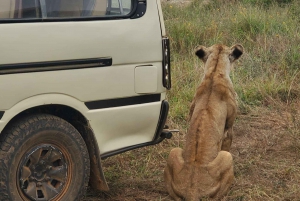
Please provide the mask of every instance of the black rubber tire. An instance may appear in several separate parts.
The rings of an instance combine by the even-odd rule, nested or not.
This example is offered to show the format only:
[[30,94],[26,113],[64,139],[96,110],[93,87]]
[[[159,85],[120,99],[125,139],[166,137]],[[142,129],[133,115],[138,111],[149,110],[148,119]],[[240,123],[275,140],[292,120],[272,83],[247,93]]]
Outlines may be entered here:
[[[29,199],[27,194],[21,188],[20,179],[22,172],[20,175],[20,167],[23,168],[21,161],[26,159],[30,151],[36,147],[48,145],[55,147],[64,158],[67,173],[63,174],[65,181],[60,189],[62,189],[58,194],[48,199],[55,201],[71,201],[80,200],[85,193],[89,178],[90,166],[89,156],[85,142],[78,131],[70,124],[66,121],[58,117],[46,114],[38,114],[25,117],[17,121],[11,125],[0,134],[0,200],[3,201],[24,201],[35,200],[33,199]],[[48,178],[48,183],[43,181],[47,186],[49,183],[49,176]],[[47,201],[49,196],[45,196]],[[33,171],[29,174],[34,175]]]

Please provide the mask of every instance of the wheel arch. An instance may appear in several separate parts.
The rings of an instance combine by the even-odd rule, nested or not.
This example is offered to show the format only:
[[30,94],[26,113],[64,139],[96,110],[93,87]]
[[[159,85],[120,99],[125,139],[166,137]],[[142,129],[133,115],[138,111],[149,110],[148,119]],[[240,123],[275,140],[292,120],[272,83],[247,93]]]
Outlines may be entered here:
[[1,132],[5,129],[9,128],[13,123],[19,119],[28,115],[37,114],[50,114],[61,118],[68,122],[76,128],[79,132],[83,138],[86,144],[89,153],[90,161],[90,176],[89,185],[94,189],[105,191],[110,190],[106,182],[103,172],[101,162],[100,151],[93,131],[89,124],[88,120],[81,112],[74,108],[66,105],[60,104],[44,104],[30,107],[21,111],[14,116],[10,117],[6,116],[7,123],[4,127]]

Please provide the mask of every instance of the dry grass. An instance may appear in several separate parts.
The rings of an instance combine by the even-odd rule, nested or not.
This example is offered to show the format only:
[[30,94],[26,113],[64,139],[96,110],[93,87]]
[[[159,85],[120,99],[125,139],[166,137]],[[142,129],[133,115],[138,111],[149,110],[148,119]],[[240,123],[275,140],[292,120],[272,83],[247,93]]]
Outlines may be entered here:
[[240,112],[234,126],[235,134],[231,152],[234,158],[236,180],[229,193],[222,199],[228,201],[262,201],[300,200],[300,109],[300,75],[299,71],[300,51],[300,37],[299,30],[300,2],[289,0],[233,0],[229,1],[215,0],[208,1],[204,4],[196,0],[189,4],[175,4],[167,1],[163,4],[166,26],[172,47],[172,71],[173,87],[168,94],[168,100],[171,105],[168,124],[172,128],[179,128],[181,132],[177,134],[170,140],[165,141],[158,145],[135,150],[112,157],[103,161],[104,171],[111,190],[106,193],[89,190],[84,200],[130,201],[157,200],[171,200],[164,187],[163,172],[168,154],[173,147],[183,147],[187,126],[186,119],[190,103],[203,72],[202,64],[193,54],[194,47],[199,44],[209,46],[219,42],[228,45],[236,43],[242,43],[246,51],[231,77],[239,97]]
[[[222,199],[227,201],[232,200],[240,201],[243,200],[253,200],[257,201],[264,200],[299,200],[300,196],[300,140],[299,136],[300,128],[300,112],[295,110],[300,107],[299,101],[288,105],[275,101],[271,108],[261,107],[254,108],[245,115],[240,114],[237,119],[234,127],[235,135],[231,152],[234,158],[236,180],[229,193]],[[185,130],[183,129],[181,133],[173,137],[172,139],[155,146],[132,151],[115,156],[103,161],[105,174],[109,183],[111,190],[106,193],[97,192],[90,190],[85,200],[129,201],[140,200],[171,200],[164,187],[163,176],[163,170],[166,164],[165,160],[169,152],[173,147],[182,146],[184,139]]]

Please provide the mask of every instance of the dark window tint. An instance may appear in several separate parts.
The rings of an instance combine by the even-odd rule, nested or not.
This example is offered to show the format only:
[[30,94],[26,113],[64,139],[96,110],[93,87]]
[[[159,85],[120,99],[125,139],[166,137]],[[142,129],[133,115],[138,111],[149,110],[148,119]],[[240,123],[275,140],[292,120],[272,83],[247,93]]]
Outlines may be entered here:
[[89,17],[93,16],[97,17],[106,16],[126,16],[131,12],[132,8],[132,0],[0,0],[0,19],[11,19],[34,18],[68,18]]
[[19,6],[21,7],[17,10],[21,13],[19,18],[35,18],[39,17],[39,12],[40,14],[39,7],[39,2],[36,0],[22,0],[24,1],[19,1]]
[[30,18],[39,18],[40,14],[39,5],[39,0],[0,0],[0,19],[11,19]]

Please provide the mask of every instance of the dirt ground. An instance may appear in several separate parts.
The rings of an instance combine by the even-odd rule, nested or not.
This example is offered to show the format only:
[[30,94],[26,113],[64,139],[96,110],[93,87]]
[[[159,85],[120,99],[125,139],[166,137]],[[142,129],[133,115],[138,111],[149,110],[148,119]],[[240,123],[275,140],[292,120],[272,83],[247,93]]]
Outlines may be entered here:
[[[271,100],[265,107],[253,108],[249,108],[248,114],[239,114],[234,127],[234,137],[231,152],[234,158],[235,182],[227,196],[222,200],[234,200],[238,201],[247,200],[300,200],[300,127],[299,102],[288,104]],[[84,201],[94,201],[98,200],[119,201],[171,200],[164,187],[163,172],[166,163],[165,161],[171,148],[184,145],[185,130],[181,128],[181,132],[169,140],[154,146],[131,151],[117,156],[112,157],[103,161],[106,176],[110,187],[110,191],[105,193],[97,192],[90,189]]]

